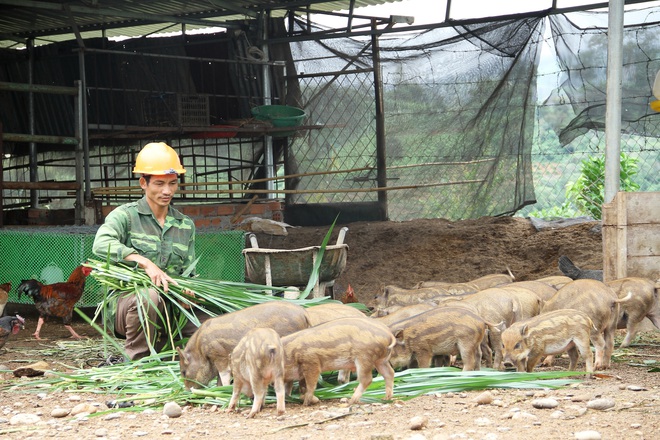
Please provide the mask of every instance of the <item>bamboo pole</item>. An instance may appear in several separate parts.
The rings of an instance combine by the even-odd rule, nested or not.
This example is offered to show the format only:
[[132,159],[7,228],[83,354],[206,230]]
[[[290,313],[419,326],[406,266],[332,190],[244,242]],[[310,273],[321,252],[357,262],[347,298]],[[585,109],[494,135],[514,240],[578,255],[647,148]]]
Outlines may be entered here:
[[[376,187],[370,188],[350,188],[328,189],[292,190],[287,190],[283,189],[274,191],[265,189],[218,190],[183,190],[176,192],[180,194],[204,194],[208,195],[215,194],[231,194],[240,193],[263,194],[273,193],[292,194],[316,194],[339,193],[364,193],[382,191],[413,189],[442,186],[477,183],[482,183],[486,180],[469,180],[445,182],[441,182],[425,184],[401,186],[395,186],[383,188]],[[95,195],[131,195],[133,194],[138,195],[142,192],[132,188],[126,189],[99,188],[93,190]]]
[[[238,185],[260,183],[273,180],[282,180],[301,177],[305,177],[319,175],[324,175],[346,173],[371,170],[374,168],[372,167],[361,167],[352,169],[340,170],[324,171],[304,173],[299,173],[287,175],[254,179],[210,182],[196,182],[180,183],[179,187],[196,186],[203,186]],[[111,188],[118,189],[140,189],[140,186],[120,186]]]
[[255,194],[248,203],[243,206],[232,218],[230,222],[233,225],[239,222],[242,217],[252,205],[258,198],[258,195]]
[[[312,172],[291,174],[266,178],[239,180],[210,182],[188,182],[179,184],[180,187],[210,186],[233,185],[246,185],[274,180],[283,180],[304,177],[347,173],[363,171],[370,171],[375,169],[375,167],[361,167],[349,169]],[[426,163],[396,166],[388,167],[388,169],[401,169],[426,166],[451,165],[462,165],[486,162],[495,160],[495,158],[481,159],[473,161],[447,162],[430,162]],[[140,190],[140,186],[119,186],[115,187],[102,187],[95,189],[97,193],[106,189],[119,190]],[[247,189],[239,192],[249,192]],[[282,191],[270,191],[273,192],[284,192]]]

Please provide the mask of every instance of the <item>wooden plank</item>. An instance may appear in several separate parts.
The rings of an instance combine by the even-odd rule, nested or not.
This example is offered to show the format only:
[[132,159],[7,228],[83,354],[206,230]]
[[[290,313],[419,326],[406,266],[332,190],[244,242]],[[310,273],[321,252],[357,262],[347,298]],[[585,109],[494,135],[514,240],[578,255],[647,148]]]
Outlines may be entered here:
[[616,258],[615,273],[614,271],[615,278],[623,278],[627,276],[627,255],[628,251],[627,244],[627,205],[629,193],[619,192],[615,197],[615,201],[617,212],[617,226],[616,231],[617,237]]
[[639,225],[628,225],[627,230],[627,238],[628,258],[636,256],[660,256],[660,224],[641,224]]
[[602,236],[603,258],[603,278],[605,282],[615,280],[615,275],[616,255],[614,251],[617,247],[616,238],[616,204],[615,206],[616,195],[615,199],[608,203],[603,204],[602,209]]
[[660,278],[660,255],[654,255],[656,256],[640,257],[629,257],[628,262],[628,276],[633,276],[644,277],[652,280],[656,280]]
[[660,218],[660,192],[638,192],[634,193],[626,193],[627,225],[645,223],[643,224],[657,223]]

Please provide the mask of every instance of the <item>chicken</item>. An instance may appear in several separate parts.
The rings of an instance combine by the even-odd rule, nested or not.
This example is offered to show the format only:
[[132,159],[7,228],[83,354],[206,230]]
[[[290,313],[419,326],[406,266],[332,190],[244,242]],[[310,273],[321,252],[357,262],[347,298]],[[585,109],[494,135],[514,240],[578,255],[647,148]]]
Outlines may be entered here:
[[74,339],[82,339],[71,326],[72,316],[75,305],[82,296],[84,289],[86,277],[91,273],[92,269],[81,265],[74,269],[66,282],[62,282],[50,284],[43,284],[36,280],[32,279],[22,281],[18,288],[18,294],[20,300],[21,294],[25,293],[32,298],[39,313],[39,318],[36,330],[33,335],[36,339],[40,339],[40,329],[47,318],[52,317],[58,317],[63,319],[63,324],[69,331]]
[[603,270],[585,270],[581,269],[574,264],[567,256],[560,256],[558,262],[559,268],[563,274],[574,280],[581,279],[593,279],[603,281]]
[[357,303],[359,302],[355,295],[354,291],[350,284],[349,283],[344,293],[340,296],[340,301],[345,304],[350,303]]
[[8,339],[11,334],[17,334],[19,330],[24,328],[24,319],[18,315],[14,316],[7,316],[0,318],[0,349],[3,348]]
[[0,316],[2,316],[4,311],[4,309],[8,301],[8,294],[11,289],[12,285],[11,282],[7,282],[9,283],[0,284]]

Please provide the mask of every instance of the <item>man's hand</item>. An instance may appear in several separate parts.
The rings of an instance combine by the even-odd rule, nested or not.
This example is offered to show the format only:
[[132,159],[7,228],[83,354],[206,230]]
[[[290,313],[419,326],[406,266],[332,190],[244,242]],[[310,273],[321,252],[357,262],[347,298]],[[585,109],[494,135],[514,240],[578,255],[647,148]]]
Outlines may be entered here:
[[174,280],[154,263],[145,257],[138,254],[130,254],[124,260],[136,262],[140,267],[144,269],[146,274],[150,277],[152,283],[158,287],[162,287],[163,291],[167,292],[169,288],[169,282],[175,285],[179,284]]
[[[184,288],[182,292],[184,294],[194,298],[195,296],[195,292]],[[179,303],[182,307],[186,309],[190,309],[191,307],[191,305],[182,301],[179,301]]]

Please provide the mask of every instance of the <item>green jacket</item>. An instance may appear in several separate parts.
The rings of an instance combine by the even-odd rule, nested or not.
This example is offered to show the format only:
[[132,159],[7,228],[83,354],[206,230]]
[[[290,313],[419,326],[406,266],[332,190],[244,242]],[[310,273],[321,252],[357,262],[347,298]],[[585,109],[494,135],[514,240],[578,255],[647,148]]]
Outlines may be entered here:
[[104,260],[108,259],[113,262],[123,261],[126,256],[136,253],[146,257],[170,275],[180,276],[195,259],[195,225],[191,219],[171,206],[168,213],[163,227],[157,222],[144,196],[140,201],[127,203],[118,207],[108,214],[103,225],[97,231],[93,245],[93,254]]

